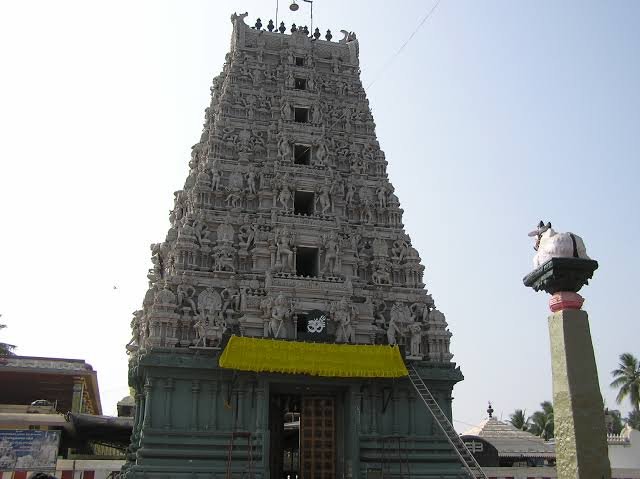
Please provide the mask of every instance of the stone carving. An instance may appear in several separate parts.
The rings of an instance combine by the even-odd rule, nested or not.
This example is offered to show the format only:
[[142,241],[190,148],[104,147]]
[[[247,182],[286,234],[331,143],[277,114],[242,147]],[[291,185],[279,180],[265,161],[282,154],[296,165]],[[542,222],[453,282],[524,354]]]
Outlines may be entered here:
[[213,321],[218,318],[221,310],[222,302],[220,294],[212,288],[208,287],[199,294],[198,297],[197,304],[200,315],[204,317],[204,319]]
[[392,285],[390,274],[387,269],[386,265],[384,263],[380,263],[375,269],[372,274],[372,279],[374,284],[379,285]]
[[245,251],[249,249],[254,245],[256,226],[252,224],[249,219],[249,215],[245,215],[243,219],[243,224],[239,227],[238,238],[238,244],[241,249]]
[[217,240],[219,245],[230,244],[233,242],[234,234],[234,229],[231,223],[231,216],[228,214],[224,219],[222,223],[218,226],[217,231]]
[[534,268],[537,268],[552,258],[557,257],[570,257],[586,259],[590,259],[586,253],[586,248],[582,239],[578,236],[572,233],[557,233],[552,227],[550,221],[545,225],[541,220],[536,229],[528,234],[536,239],[534,249],[536,253],[533,260]]
[[293,154],[292,156],[291,146],[288,139],[285,135],[281,135],[278,142],[278,152],[280,160],[284,163],[291,163]]
[[293,243],[293,237],[285,227],[283,230],[276,232],[275,241],[277,249],[276,252],[276,259],[274,267],[276,271],[288,272],[293,271],[293,252],[291,248]]
[[418,323],[414,323],[409,326],[410,338],[410,352],[411,356],[416,358],[421,356],[421,348],[422,338],[423,334],[421,325]]
[[[385,156],[376,139],[373,119],[359,75],[356,36],[347,32],[342,43],[314,41],[300,27],[293,35],[275,34],[275,24],[267,31],[245,26],[242,16],[235,16],[232,48],[221,74],[214,80],[201,138],[192,148],[185,188],[175,193],[174,206],[170,214],[171,227],[165,241],[151,246],[152,267],[148,274],[150,285],[140,313],[134,318],[129,348],[196,344],[199,348],[219,345],[225,330],[244,335],[292,339],[296,338],[296,311],[303,315],[314,309],[331,309],[329,324],[338,342],[386,342],[405,344],[412,360],[448,361],[449,334],[443,315],[436,310],[423,285],[421,260],[403,229],[401,206],[387,177]],[[309,165],[295,163],[296,145],[310,145]],[[298,105],[309,109],[308,123],[295,122],[294,113]],[[307,79],[305,91],[296,90],[297,78]],[[313,204],[304,204],[308,197],[296,191],[314,192]],[[309,215],[293,215],[294,206],[300,211],[314,211]]]
[[203,315],[199,315],[194,324],[194,328],[196,335],[196,341],[194,345],[196,347],[202,346],[203,347],[211,346],[215,347],[220,345],[226,328],[225,322],[217,319],[206,319]]
[[397,344],[397,337],[402,334],[401,330],[397,323],[397,319],[392,316],[389,321],[386,334],[387,334],[387,341],[389,345],[393,345]]
[[331,316],[334,322],[336,322],[336,342],[340,342],[355,343],[355,335],[352,320],[355,315],[355,308],[354,308],[348,304],[346,299],[342,298],[339,302],[332,303],[330,311]]
[[333,186],[329,184],[328,179],[325,179],[325,182],[319,188],[315,199],[316,203],[320,203],[320,211],[322,215],[328,214],[332,208],[332,203],[331,198],[333,191]]
[[335,233],[333,231],[328,235],[323,235],[324,259],[323,274],[336,275],[340,274],[341,270],[341,263],[340,246]]
[[280,207],[286,212],[291,209],[291,204],[293,196],[288,183],[288,177],[286,174],[284,180],[280,184],[280,188],[278,196],[278,202]]
[[193,315],[197,315],[198,311],[194,299],[195,292],[195,288],[187,282],[185,275],[183,273],[180,284],[179,283],[177,287],[177,300],[178,306],[184,306],[188,308]]
[[250,194],[256,194],[257,189],[256,186],[256,172],[254,168],[250,168],[246,174],[245,176],[247,184],[247,192]]
[[403,263],[405,259],[410,255],[410,248],[409,244],[403,236],[393,242],[392,248],[393,260],[399,263]]
[[268,329],[268,335],[273,338],[278,339],[278,338],[287,339],[287,328],[285,322],[291,318],[291,306],[287,301],[282,294],[279,294],[273,303],[270,309],[270,319]]

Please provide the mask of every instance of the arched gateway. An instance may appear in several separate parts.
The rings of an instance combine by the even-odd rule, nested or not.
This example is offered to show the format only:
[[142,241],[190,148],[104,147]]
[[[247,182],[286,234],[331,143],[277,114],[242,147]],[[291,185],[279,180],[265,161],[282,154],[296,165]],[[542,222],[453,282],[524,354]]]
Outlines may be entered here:
[[[185,187],[176,193],[166,241],[151,246],[153,267],[148,273],[150,288],[132,322],[129,379],[135,393],[137,412],[124,478],[300,478],[309,479],[406,477],[419,478],[455,478],[464,474],[458,457],[438,425],[451,419],[451,390],[463,375],[451,360],[447,323],[422,284],[423,265],[402,225],[402,209],[387,176],[385,156],[376,140],[375,125],[359,75],[358,42],[353,32],[336,42],[300,27],[287,34],[272,25],[247,27],[244,15],[232,15],[233,37],[222,73],[214,79],[201,139],[193,148]],[[421,399],[428,385],[435,409],[439,406],[442,421],[435,421]]]

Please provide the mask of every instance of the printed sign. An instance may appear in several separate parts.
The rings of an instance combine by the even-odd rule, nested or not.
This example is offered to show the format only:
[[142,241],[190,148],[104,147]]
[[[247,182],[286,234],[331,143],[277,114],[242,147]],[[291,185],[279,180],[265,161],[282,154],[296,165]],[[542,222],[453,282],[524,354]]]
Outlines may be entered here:
[[29,470],[42,469],[55,469],[58,452],[60,437],[60,431],[20,430],[0,430],[0,471],[23,469]]
[[306,341],[330,342],[332,339],[328,332],[329,326],[329,315],[325,312],[318,310],[313,310],[298,319],[298,339]]

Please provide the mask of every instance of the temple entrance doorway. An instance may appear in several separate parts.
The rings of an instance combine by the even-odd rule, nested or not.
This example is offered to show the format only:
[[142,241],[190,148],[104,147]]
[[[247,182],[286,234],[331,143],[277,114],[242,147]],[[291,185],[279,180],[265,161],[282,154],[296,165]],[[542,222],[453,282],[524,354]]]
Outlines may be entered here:
[[336,420],[335,397],[328,395],[317,395],[274,393],[270,395],[269,427],[270,431],[270,451],[269,455],[270,475],[272,479],[335,479],[336,461]]

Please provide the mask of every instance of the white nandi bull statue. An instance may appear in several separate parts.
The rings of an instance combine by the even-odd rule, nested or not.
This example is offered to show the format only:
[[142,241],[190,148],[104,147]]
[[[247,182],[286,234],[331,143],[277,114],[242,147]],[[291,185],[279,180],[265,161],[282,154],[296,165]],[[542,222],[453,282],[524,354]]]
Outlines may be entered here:
[[535,230],[527,234],[532,237],[536,237],[534,248],[537,252],[533,260],[534,268],[537,268],[552,258],[557,257],[569,257],[586,259],[590,259],[586,253],[586,248],[582,239],[578,236],[572,233],[558,233],[554,231],[549,221],[546,225],[541,220]]

